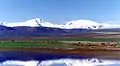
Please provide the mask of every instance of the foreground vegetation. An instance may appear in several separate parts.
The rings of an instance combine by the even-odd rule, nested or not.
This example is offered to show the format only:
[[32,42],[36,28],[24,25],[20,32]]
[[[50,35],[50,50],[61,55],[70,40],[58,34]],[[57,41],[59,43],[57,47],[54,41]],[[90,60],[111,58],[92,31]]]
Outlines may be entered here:
[[[107,42],[108,41],[113,42],[117,42],[116,46],[117,45],[120,46],[120,41],[119,43],[120,39],[116,38],[118,39],[106,38],[59,38],[55,39],[54,37],[54,39],[46,38],[44,39],[36,39],[22,40],[14,40],[0,41],[0,47],[28,47],[32,48],[30,47],[37,48],[46,48],[44,47],[50,48],[48,47],[53,48],[78,48],[78,46],[78,45],[77,43],[75,47],[74,45],[76,44],[74,43],[69,43],[72,41],[76,42],[75,41],[78,43],[78,42],[83,42],[83,44],[86,44],[84,42],[91,42],[89,41],[94,42]],[[67,43],[63,41],[65,41],[69,42]],[[81,46],[79,46],[79,47],[83,47]]]
[[41,41],[27,40],[21,41],[15,40],[11,40],[13,41],[1,41],[0,43],[0,47],[50,47],[57,44],[60,44],[60,42],[56,41]]

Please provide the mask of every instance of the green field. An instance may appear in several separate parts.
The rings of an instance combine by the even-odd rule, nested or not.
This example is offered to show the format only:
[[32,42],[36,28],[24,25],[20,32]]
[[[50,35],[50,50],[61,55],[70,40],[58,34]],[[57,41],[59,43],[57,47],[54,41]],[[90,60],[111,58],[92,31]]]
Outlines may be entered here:
[[[37,47],[35,48],[40,47],[51,47],[57,44],[61,44],[63,42],[57,42],[59,41],[54,42],[51,40],[18,40],[20,41],[16,40],[12,41],[14,40],[9,41],[11,40],[7,41],[0,41],[0,47],[35,47],[33,48]],[[48,43],[51,42],[53,43]]]
[[113,40],[118,41],[120,41],[120,38],[51,38],[53,39],[49,38],[43,38],[45,39],[40,38],[42,39],[34,39],[34,41],[40,41],[38,40],[43,41],[48,41],[46,40],[51,41],[55,41],[53,40],[62,41],[115,41]]
[[120,43],[119,43],[120,39],[116,38],[117,39],[113,38],[115,39],[111,38],[59,38],[55,39],[54,37],[54,39],[46,38],[44,39],[36,39],[22,40],[11,40],[7,41],[9,40],[5,41],[0,41],[0,47],[32,47],[37,48],[37,47],[41,48],[46,47],[53,47],[51,48],[58,47],[62,47],[60,48],[65,47],[67,47],[67,45],[63,44],[65,43],[61,41],[69,41],[67,42],[72,41],[97,41],[95,42],[102,41],[117,41],[119,46],[119,44],[120,44]]

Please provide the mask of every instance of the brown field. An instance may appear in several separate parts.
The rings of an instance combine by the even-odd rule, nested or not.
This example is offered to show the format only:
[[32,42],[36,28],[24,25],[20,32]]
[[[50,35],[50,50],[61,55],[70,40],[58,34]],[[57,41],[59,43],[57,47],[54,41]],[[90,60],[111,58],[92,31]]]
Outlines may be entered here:
[[104,49],[71,49],[67,50],[59,49],[43,48],[16,48],[18,47],[14,48],[0,47],[0,50],[3,51],[14,51],[12,50],[16,51],[27,52],[25,51],[30,52],[41,52],[54,53],[60,53],[67,54],[65,53],[69,54],[82,55],[88,55],[93,58],[98,58],[111,59],[120,59],[120,50],[119,52],[120,48],[115,48],[117,49],[113,48],[115,49],[108,48]]
[[102,32],[94,32],[97,33],[108,34],[120,34],[120,32],[104,32],[100,31]]
[[95,38],[120,38],[120,31],[113,32],[109,31],[111,32],[106,32],[100,31],[102,32],[96,32],[94,33],[98,33],[102,35],[97,35],[93,37]]
[[107,36],[97,36],[93,38],[120,38],[120,35],[111,35]]
[[[60,41],[66,44],[61,44],[61,47],[65,47],[64,46],[68,48],[72,48],[70,49],[75,48],[83,48],[96,49],[100,49],[113,48],[119,48],[120,46],[117,45],[118,42],[102,42],[88,41]],[[58,45],[58,47],[59,47],[59,46]]]

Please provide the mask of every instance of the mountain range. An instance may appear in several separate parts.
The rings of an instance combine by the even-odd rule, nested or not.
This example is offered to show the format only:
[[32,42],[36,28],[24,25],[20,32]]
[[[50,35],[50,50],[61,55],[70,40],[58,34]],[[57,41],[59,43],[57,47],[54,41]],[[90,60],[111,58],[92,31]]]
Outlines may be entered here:
[[114,28],[120,28],[120,24],[112,24],[102,23],[98,23],[93,21],[80,19],[79,20],[75,20],[67,22],[64,24],[54,24],[50,22],[48,22],[38,18],[34,18],[36,19],[32,19],[24,22],[1,22],[1,26],[2,25],[9,27],[23,26],[36,27],[41,27],[39,26],[44,27],[50,27],[64,29],[82,29],[80,28],[85,29],[99,29]]
[[87,34],[85,35],[89,34],[94,31],[103,30],[120,30],[119,25],[113,24],[98,23],[93,21],[87,20],[78,20],[70,21],[64,24],[55,24],[48,22],[45,21],[41,19],[37,18],[34,18],[36,19],[32,19],[24,22],[1,22],[0,27],[0,37],[26,37],[35,36],[33,37],[38,36],[51,36],[58,35],[56,36],[61,35],[65,35],[80,34]]

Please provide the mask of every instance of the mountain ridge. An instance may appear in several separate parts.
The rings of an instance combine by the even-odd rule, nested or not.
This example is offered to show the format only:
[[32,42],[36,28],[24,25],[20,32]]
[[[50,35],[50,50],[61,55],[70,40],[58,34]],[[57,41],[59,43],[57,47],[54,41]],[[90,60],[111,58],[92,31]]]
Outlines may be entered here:
[[99,23],[93,21],[80,19],[79,20],[75,20],[67,22],[64,24],[54,24],[50,22],[45,21],[39,18],[34,18],[36,19],[32,19],[24,22],[8,22],[10,23],[6,22],[1,22],[1,26],[2,25],[9,27],[25,26],[34,27],[51,27],[55,28],[68,29],[80,29],[78,28],[83,29],[97,29],[112,28],[119,28],[120,26],[120,25],[113,24]]
[[[2,39],[5,38],[9,38],[11,39],[13,37],[17,38],[22,37],[81,37],[81,38],[83,37],[90,38],[94,36],[96,36],[103,35],[95,32],[99,32],[104,31],[104,32],[108,31],[111,32],[120,31],[120,28],[116,28],[120,26],[119,25],[115,25],[97,23],[92,21],[86,20],[80,20],[74,21],[70,21],[65,24],[59,24],[61,25],[50,23],[38,18],[35,19],[32,19],[24,22],[20,22],[16,23],[18,22],[14,23],[16,22],[10,23],[2,23],[1,21],[0,30],[0,36]],[[108,28],[103,28],[106,27]]]

